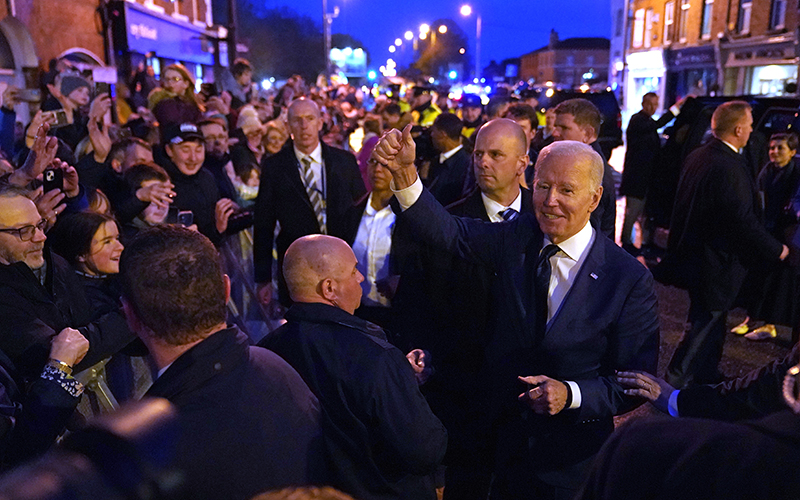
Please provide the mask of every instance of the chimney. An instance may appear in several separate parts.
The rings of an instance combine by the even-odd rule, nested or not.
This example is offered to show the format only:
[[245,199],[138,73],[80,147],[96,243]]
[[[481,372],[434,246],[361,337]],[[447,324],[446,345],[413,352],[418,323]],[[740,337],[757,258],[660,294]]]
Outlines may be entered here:
[[550,34],[549,39],[549,43],[548,45],[550,49],[554,49],[556,45],[557,45],[559,41],[559,37],[557,32],[553,29],[552,28]]

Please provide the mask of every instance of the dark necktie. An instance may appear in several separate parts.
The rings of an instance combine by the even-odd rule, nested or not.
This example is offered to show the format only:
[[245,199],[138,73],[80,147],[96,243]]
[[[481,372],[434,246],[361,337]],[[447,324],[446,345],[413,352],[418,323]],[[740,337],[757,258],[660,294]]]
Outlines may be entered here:
[[536,307],[536,323],[537,329],[536,333],[537,339],[541,339],[545,332],[548,314],[547,306],[549,287],[552,270],[550,262],[550,258],[561,250],[557,245],[549,244],[540,253],[536,268],[534,286],[534,300]]
[[303,182],[305,186],[311,203],[320,227],[320,234],[327,234],[326,222],[323,214],[325,205],[325,201],[316,186],[314,171],[311,167],[311,161],[308,157],[304,157],[301,161],[303,172]]
[[511,221],[515,219],[519,216],[519,214],[515,209],[511,208],[507,208],[499,212],[498,215],[500,215],[504,221]]

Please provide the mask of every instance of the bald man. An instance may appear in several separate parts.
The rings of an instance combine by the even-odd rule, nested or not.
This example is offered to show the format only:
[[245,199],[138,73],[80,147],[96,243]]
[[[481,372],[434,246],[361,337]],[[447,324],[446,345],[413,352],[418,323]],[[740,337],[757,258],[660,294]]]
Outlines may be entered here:
[[[303,98],[293,101],[288,110],[288,121],[292,141],[278,153],[262,160],[260,187],[254,210],[254,250],[255,280],[258,285],[259,300],[266,305],[273,299],[273,246],[277,246],[278,270],[282,269],[283,256],[290,244],[299,237],[311,234],[328,234],[343,238],[346,231],[345,212],[365,194],[365,187],[355,157],[349,152],[328,146],[319,139],[323,124],[319,108],[312,100]],[[280,271],[277,277],[279,299],[283,305],[290,305],[289,295]],[[276,223],[280,223],[280,229],[275,239]]]
[[447,436],[445,428],[432,412],[417,386],[423,375],[424,357],[421,351],[413,351],[406,356],[388,342],[383,329],[352,315],[360,302],[363,277],[357,268],[357,261],[350,247],[341,239],[323,235],[309,235],[298,239],[287,249],[283,263],[286,282],[293,304],[286,314],[287,323],[263,339],[259,344],[277,353],[298,371],[321,402],[329,420],[326,432],[336,475],[333,485],[361,500],[394,499],[436,499],[432,476],[445,454]]
[[[590,146],[574,141],[559,141],[542,150],[536,164],[532,198],[535,214],[523,214],[513,220],[496,224],[450,216],[422,187],[413,164],[415,146],[408,129],[386,133],[376,148],[378,158],[392,171],[396,196],[404,211],[400,217],[425,241],[492,269],[499,284],[492,301],[491,333],[482,365],[483,384],[475,389],[475,400],[488,401],[487,421],[496,440],[495,480],[491,492],[504,499],[571,499],[584,478],[591,459],[614,429],[613,416],[629,410],[643,401],[625,394],[613,374],[627,366],[657,366],[659,326],[652,276],[641,264],[588,223],[602,196],[603,160]],[[522,401],[528,409],[523,412],[517,400]]]

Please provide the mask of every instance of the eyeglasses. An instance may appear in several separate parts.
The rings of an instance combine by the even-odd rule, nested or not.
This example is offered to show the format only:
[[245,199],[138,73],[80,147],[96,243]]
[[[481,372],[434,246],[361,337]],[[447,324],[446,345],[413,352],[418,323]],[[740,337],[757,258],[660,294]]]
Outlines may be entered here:
[[36,225],[27,225],[20,228],[8,228],[0,229],[0,232],[17,233],[17,236],[23,241],[30,241],[34,236],[37,229],[43,232],[45,229],[48,223],[47,219],[42,218]]
[[178,82],[183,81],[183,78],[181,77],[168,77],[164,79],[168,82]]

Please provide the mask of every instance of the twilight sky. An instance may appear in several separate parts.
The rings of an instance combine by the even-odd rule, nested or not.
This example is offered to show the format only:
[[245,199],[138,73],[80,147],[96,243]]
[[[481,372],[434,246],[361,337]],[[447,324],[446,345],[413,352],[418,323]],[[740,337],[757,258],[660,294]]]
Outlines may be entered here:
[[[475,11],[480,12],[482,18],[481,57],[482,67],[492,59],[499,61],[505,58],[516,57],[547,44],[550,29],[554,28],[562,39],[578,36],[610,36],[611,25],[610,0],[508,0],[504,2],[487,0],[328,0],[328,11],[332,13],[334,6],[339,6],[341,14],[332,22],[332,32],[349,34],[365,43],[372,57],[373,64],[384,62],[390,56],[404,64],[401,52],[391,55],[387,48],[408,30],[418,33],[419,25],[448,17],[458,23],[469,38],[469,51],[474,54],[476,28]],[[268,8],[287,6],[316,20],[322,17],[322,0],[254,0]],[[470,18],[463,18],[458,11],[463,3],[470,3],[474,11]]]

